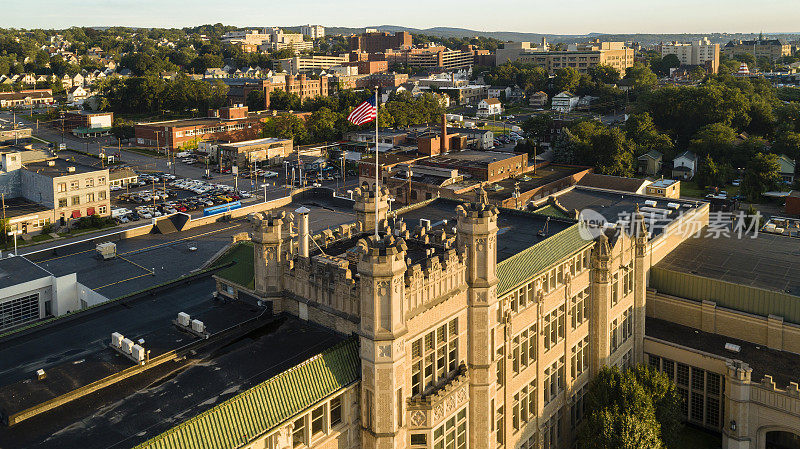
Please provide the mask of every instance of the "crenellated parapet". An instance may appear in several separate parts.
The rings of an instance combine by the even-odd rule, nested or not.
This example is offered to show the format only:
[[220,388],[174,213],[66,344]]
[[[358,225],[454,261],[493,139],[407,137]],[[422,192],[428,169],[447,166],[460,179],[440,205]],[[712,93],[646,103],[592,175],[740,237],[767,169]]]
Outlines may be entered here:
[[377,213],[377,222],[379,227],[385,226],[389,207],[389,190],[385,187],[380,187],[377,192],[374,188],[365,187],[361,188],[356,188],[353,193],[354,205],[357,221],[360,225],[361,232],[371,232],[375,230],[376,220]]
[[419,263],[411,265],[406,272],[405,281],[407,308],[412,314],[420,308],[442,301],[466,288],[466,265],[460,253],[454,248],[450,248],[435,254]]

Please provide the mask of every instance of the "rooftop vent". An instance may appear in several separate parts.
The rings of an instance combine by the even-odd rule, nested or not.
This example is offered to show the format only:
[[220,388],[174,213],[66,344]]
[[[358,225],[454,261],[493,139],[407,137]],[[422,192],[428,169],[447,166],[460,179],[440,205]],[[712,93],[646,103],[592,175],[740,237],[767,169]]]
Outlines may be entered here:
[[657,202],[653,200],[647,200],[643,203],[647,206],[653,207],[657,206]]
[[49,161],[48,162],[48,166],[55,166],[55,161],[51,160]]
[[39,380],[43,380],[46,378],[46,374],[44,370],[42,369],[38,369],[36,372],[38,381]]
[[740,345],[738,345],[731,343],[726,343],[725,345],[725,349],[731,352],[739,353],[741,350],[741,349]]
[[71,167],[68,167],[67,171],[71,173],[74,173],[76,170],[77,169],[73,166],[69,166]]

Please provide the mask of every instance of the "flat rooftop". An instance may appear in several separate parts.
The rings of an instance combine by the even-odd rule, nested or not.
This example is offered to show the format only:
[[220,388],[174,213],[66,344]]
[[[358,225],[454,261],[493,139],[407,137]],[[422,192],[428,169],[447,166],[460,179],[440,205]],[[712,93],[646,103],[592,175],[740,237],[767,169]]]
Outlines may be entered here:
[[[290,316],[262,317],[241,330],[236,328],[221,333],[205,342],[171,324],[172,316],[142,324],[134,315],[142,308],[125,312],[122,333],[133,338],[145,337],[145,346],[161,344],[167,347],[185,344],[197,344],[182,357],[145,370],[125,380],[10,427],[0,426],[0,436],[4,449],[57,447],[82,449],[129,448],[156,436],[188,420],[339,343],[345,337],[329,330]],[[98,320],[95,324],[104,334],[88,339],[76,338],[70,331],[80,335],[86,332],[87,323],[77,323],[62,330],[70,337],[65,339],[80,343],[78,354],[65,357],[62,352],[53,355],[64,358],[59,365],[44,368],[49,377],[43,381],[35,380],[33,371],[26,371],[24,381],[0,387],[0,405],[14,405],[14,398],[21,393],[24,398],[44,395],[59,387],[67,389],[104,374],[108,371],[134,364],[106,346],[112,327],[104,320]],[[258,316],[262,311],[254,306],[238,303],[220,304],[212,302],[209,295],[204,295],[204,304],[197,304],[185,311],[209,323],[220,320],[215,326],[219,330],[222,326]],[[143,327],[138,331],[130,328],[137,324]],[[184,291],[182,300],[190,300]]]
[[424,165],[441,165],[457,167],[476,167],[483,168],[487,167],[489,163],[500,161],[518,156],[521,154],[492,151],[484,151],[466,150],[468,151],[453,152],[442,155],[434,156],[418,162]]
[[52,210],[52,209],[38,203],[35,203],[24,198],[16,197],[18,198],[5,198],[5,214],[7,218],[11,218],[23,216],[45,211]]
[[[565,192],[554,195],[559,203],[569,210],[574,210],[591,215],[598,214],[608,222],[613,223],[625,222],[629,220],[638,205],[645,216],[651,236],[656,236],[662,233],[665,226],[677,219],[682,214],[696,209],[707,203],[691,200],[682,200],[597,189],[580,186],[576,186]],[[671,210],[667,207],[669,203],[679,204],[679,210]],[[657,205],[651,208],[645,205],[645,201],[654,201]]]
[[[773,350],[764,346],[716,334],[706,332],[667,321],[648,317],[646,321],[645,332],[646,336],[655,338],[732,360],[740,360],[747,363],[752,369],[752,380],[756,382],[760,381],[764,375],[771,375],[777,387],[786,388],[790,382],[800,382],[800,355],[784,351]],[[741,350],[738,354],[725,349],[725,343],[732,343],[740,346]]]
[[661,188],[665,188],[673,185],[678,182],[680,182],[678,180],[664,179],[660,179],[656,181],[649,185],[652,187]]
[[51,276],[50,273],[24,257],[18,256],[14,257],[7,257],[0,260],[0,289],[10,287],[18,284],[35,280]]
[[740,238],[735,234],[716,238],[704,227],[700,236],[686,240],[661,260],[656,267],[717,279],[737,284],[777,291],[800,297],[800,239],[780,235],[761,233],[754,239],[751,233]]
[[500,200],[510,198],[515,190],[516,184],[519,183],[519,192],[524,193],[553,182],[566,178],[587,169],[586,167],[565,166],[555,165],[548,165],[548,166],[531,171],[516,177],[494,182],[493,185],[501,187],[501,189],[496,190],[491,187],[486,188],[487,194],[490,199],[496,199]]
[[273,138],[262,138],[252,140],[228,143],[220,144],[220,146],[237,148],[275,143],[291,142],[291,139]]
[[[87,173],[104,170],[98,167],[94,167],[82,164],[75,161],[70,161],[59,158],[27,163],[24,165],[27,170],[54,178],[64,176]],[[74,171],[69,170],[74,167]]]

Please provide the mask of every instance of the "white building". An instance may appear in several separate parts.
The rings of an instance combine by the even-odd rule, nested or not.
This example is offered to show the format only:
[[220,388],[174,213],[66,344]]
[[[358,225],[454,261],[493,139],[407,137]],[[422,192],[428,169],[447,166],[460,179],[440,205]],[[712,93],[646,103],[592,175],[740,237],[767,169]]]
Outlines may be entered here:
[[661,45],[661,57],[673,54],[677,56],[682,65],[694,65],[707,66],[714,73],[718,72],[720,47],[719,44],[712,44],[708,38],[704,38],[700,40],[689,42],[673,42]]
[[502,105],[498,98],[488,98],[481,100],[478,104],[477,117],[487,117],[495,115],[498,115],[502,113]]
[[4,273],[0,280],[0,332],[48,317],[63,315],[86,307],[104,302],[108,299],[78,282],[75,273],[62,276],[56,276],[22,256],[13,256],[0,259],[0,269]]
[[309,24],[301,27],[301,34],[309,37],[313,39],[319,39],[325,37],[325,27],[318,25],[313,25]]
[[697,168],[697,158],[695,154],[690,151],[685,151],[685,152],[676,157],[673,161],[673,178],[690,179],[694,176]]
[[560,112],[570,112],[577,106],[580,98],[576,96],[567,91],[564,91],[552,97],[551,105],[551,109]]

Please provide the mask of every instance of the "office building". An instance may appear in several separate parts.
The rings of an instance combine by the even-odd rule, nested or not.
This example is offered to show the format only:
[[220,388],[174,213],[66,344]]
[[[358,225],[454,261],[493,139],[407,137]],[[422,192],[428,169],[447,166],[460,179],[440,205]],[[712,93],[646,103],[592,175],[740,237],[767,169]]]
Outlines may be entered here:
[[264,162],[273,163],[279,162],[284,158],[291,154],[293,150],[293,141],[290,139],[267,138],[253,140],[220,144],[217,146],[218,156],[220,163],[220,167],[229,168],[233,166],[244,167],[248,167],[255,163],[260,163]]
[[533,64],[543,67],[552,75],[559,68],[571,67],[582,73],[587,73],[589,68],[601,64],[616,68],[623,77],[626,70],[634,64],[634,50],[621,42],[602,42],[596,40],[582,44],[569,44],[567,51],[552,51],[531,47],[528,42],[521,45],[517,43],[508,44],[508,48],[498,49],[496,58],[498,65],[508,62],[516,61],[527,64]]
[[384,52],[389,49],[412,48],[412,37],[410,32],[398,32],[393,34],[386,32],[380,32],[372,30],[366,30],[369,31],[359,35],[353,35],[349,37],[349,47],[351,51],[356,51],[370,53],[379,53]]
[[767,39],[762,36],[760,38],[752,40],[743,40],[729,41],[722,49],[723,53],[730,58],[740,55],[749,54],[758,59],[762,57],[768,58],[771,62],[785,56],[790,56],[792,53],[792,45],[779,39]]

